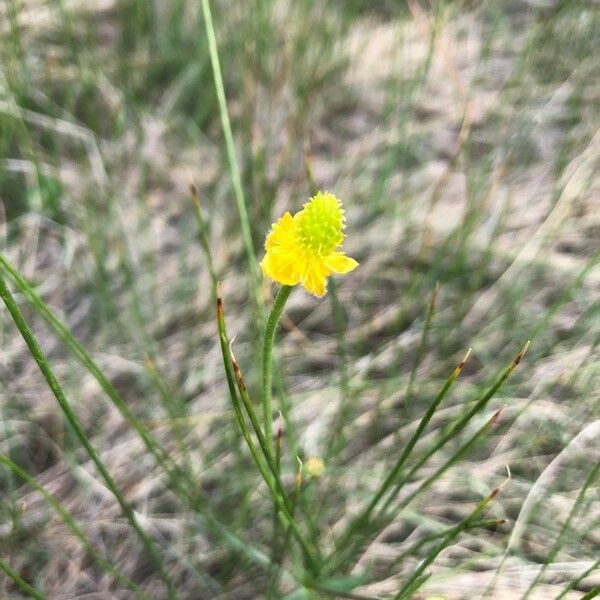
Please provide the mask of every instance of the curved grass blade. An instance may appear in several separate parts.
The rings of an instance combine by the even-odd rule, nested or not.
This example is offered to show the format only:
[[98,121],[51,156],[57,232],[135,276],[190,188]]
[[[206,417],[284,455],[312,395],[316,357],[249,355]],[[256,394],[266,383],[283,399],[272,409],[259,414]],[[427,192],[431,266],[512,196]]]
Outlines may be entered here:
[[0,296],[7,308],[16,326],[24,340],[62,411],[77,437],[101,475],[120,507],[125,517],[133,529],[149,557],[156,567],[160,577],[167,587],[169,598],[176,598],[174,585],[165,568],[164,562],[154,543],[140,525],[134,511],[125,499],[118,487],[86,435],[85,432],[47,361],[38,343],[26,322],[18,306],[6,284],[4,278],[0,275]]
[[272,498],[279,510],[278,515],[285,527],[290,527],[292,533],[301,547],[307,565],[313,573],[318,573],[318,566],[309,547],[292,514],[286,497],[277,486],[276,479],[265,464],[253,440],[246,424],[237,393],[235,380],[228,339],[225,326],[222,300],[217,288],[217,320],[221,349],[228,387],[238,424],[254,461],[270,491]]
[[0,557],[0,569],[25,593],[30,597],[36,600],[46,600],[46,596],[30,585]]
[[114,579],[136,593],[141,598],[145,600],[150,600],[150,597],[145,594],[136,583],[135,583],[100,555],[94,548],[89,539],[74,519],[58,500],[49,492],[32,476],[6,456],[0,454],[0,463],[3,464],[21,479],[34,488],[37,492],[41,494],[84,547],[89,556],[103,569],[112,575]]
[[600,462],[598,462],[590,472],[579,493],[567,517],[562,525],[558,535],[540,570],[521,599],[526,600],[540,580],[548,565],[551,564],[561,548],[562,541],[566,532],[567,532],[572,521],[581,506],[586,492],[594,483],[600,474]]
[[[583,572],[575,579],[568,583],[565,587],[553,600],[561,600],[569,592],[577,587],[581,581],[597,570],[600,566],[600,559],[598,559],[587,569]],[[599,588],[595,588],[597,592]],[[590,596],[591,598],[595,596]]]
[[69,330],[53,313],[27,282],[4,256],[0,255],[0,268],[10,279],[17,288],[28,300],[36,311],[48,324],[61,339],[79,361],[94,378],[121,414],[136,432],[148,450],[154,457],[162,468],[167,472],[171,469],[177,471],[178,467],[170,458],[167,453],[132,412],[124,400],[107,378],[97,364]]

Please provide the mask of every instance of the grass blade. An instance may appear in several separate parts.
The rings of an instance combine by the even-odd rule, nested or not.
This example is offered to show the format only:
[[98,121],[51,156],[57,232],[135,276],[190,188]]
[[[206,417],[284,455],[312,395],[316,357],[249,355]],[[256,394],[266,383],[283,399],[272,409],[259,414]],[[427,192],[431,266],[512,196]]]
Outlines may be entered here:
[[39,600],[45,600],[46,597],[41,592],[34,588],[29,584],[0,557],[0,569],[25,593],[30,597]]
[[586,492],[594,483],[600,474],[600,461],[592,469],[578,494],[576,499],[567,517],[562,525],[558,535],[540,570],[521,599],[526,600],[537,584],[540,580],[547,567],[551,564],[561,548],[561,544],[565,534],[568,530],[571,523],[578,511],[583,501]]
[[240,171],[236,155],[231,127],[222,76],[215,32],[209,0],[201,0],[201,4],[208,43],[208,47],[222,126],[231,177],[239,215],[242,235],[250,273],[250,282],[256,304],[258,316],[261,322],[264,317],[264,305],[260,291],[260,275],[253,242],[249,218],[241,181]]
[[[468,528],[479,516],[500,492],[509,479],[496,488],[478,504],[468,517],[463,520],[459,525],[451,530],[438,545],[421,563],[395,596],[393,600],[403,600],[410,597],[416,590],[415,584],[422,575],[426,568],[432,564],[439,554],[453,542],[461,532]],[[422,580],[418,586],[422,585]]]
[[[426,535],[412,544],[398,555],[393,561],[385,570],[383,574],[379,579],[384,579],[392,575],[395,568],[406,558],[410,556],[415,556],[422,547],[430,543],[446,536],[452,532],[455,528],[460,526],[460,524],[447,528],[442,531]],[[474,521],[464,531],[481,528],[485,529],[498,526],[507,523],[505,519],[493,518],[495,519],[486,519]]]
[[459,375],[470,355],[471,351],[470,348],[463,359],[450,376],[419,423],[417,428],[409,441],[404,448],[400,456],[366,507],[349,525],[345,533],[342,534],[339,540],[336,544],[336,548],[345,548],[358,530],[367,523],[374,509],[391,486],[409,457],[414,447],[420,438],[424,430],[443,399],[446,395]]
[[[426,348],[433,316],[436,306],[440,287],[438,282],[436,281],[427,310],[421,338],[415,356],[414,364],[409,377],[405,399],[405,403],[408,403],[412,397],[417,371],[422,361],[424,352]],[[463,359],[463,363],[467,360],[465,359]]]
[[71,515],[55,497],[49,492],[32,476],[6,456],[0,454],[0,463],[2,463],[20,478],[40,493],[80,542],[90,557],[103,569],[114,577],[114,579],[136,593],[141,598],[145,600],[151,599],[130,579],[101,556],[94,548],[89,539]]
[[212,285],[212,290],[213,296],[216,296],[216,289],[218,281],[214,265],[210,244],[208,230],[202,212],[202,208],[195,183],[190,183],[190,190],[195,217],[198,229],[198,237],[205,256]]
[[169,598],[176,598],[173,583],[166,571],[163,559],[155,547],[154,543],[141,527],[133,510],[127,502],[91,443],[65,395],[34,336],[26,322],[3,277],[0,275],[0,296],[44,377],[48,385],[70,425],[104,480],[107,486],[117,501],[125,517],[130,524],[146,551],[149,557],[156,567],[161,578],[167,587]]
[[237,421],[241,431],[255,463],[268,487],[273,499],[279,510],[279,514],[284,526],[290,528],[301,548],[308,567],[316,574],[318,567],[312,552],[294,519],[285,495],[278,487],[277,480],[265,465],[246,425],[237,393],[234,372],[225,325],[222,299],[217,289],[217,319],[222,356],[229,390]]
[[[600,559],[598,559],[587,569],[570,582],[568,584],[555,598],[554,600],[561,600],[569,592],[577,587],[581,581],[582,581],[600,567]],[[595,588],[596,590],[599,588]]]
[[29,301],[37,312],[60,337],[65,344],[72,352],[79,361],[94,378],[125,419],[137,433],[148,450],[155,458],[160,466],[167,472],[172,469],[177,470],[178,468],[172,461],[166,452],[131,411],[127,404],[111,383],[91,356],[83,347],[69,330],[53,313],[27,282],[4,256],[0,255],[0,270],[4,272],[18,289]]
[[593,587],[590,591],[589,591],[583,596],[582,596],[580,600],[591,600],[596,597],[600,596],[600,585]]
[[[369,535],[382,530],[388,524],[398,517],[401,511],[405,508],[420,494],[426,489],[444,473],[466,455],[469,451],[497,420],[500,411],[497,411],[481,426],[474,433],[454,454],[428,477],[405,499],[391,511],[386,512],[391,503],[391,498],[395,498],[395,495],[390,496],[379,510],[377,515],[373,521],[373,527],[369,528]],[[347,560],[351,559],[360,546],[364,544],[366,536],[361,539],[357,539],[354,544],[348,544],[348,547],[337,556],[331,568],[337,568]],[[415,471],[414,468],[400,483],[403,485],[410,480]]]
[[230,529],[212,515],[208,507],[199,497],[199,492],[195,484],[186,479],[187,474],[176,465],[139,420],[135,417],[119,394],[89,354],[70,332],[67,327],[60,322],[19,273],[7,260],[4,256],[0,255],[0,269],[4,272],[31,303],[34,308],[60,337],[75,356],[97,381],[101,387],[131,425],[168,476],[170,485],[194,512],[202,514],[206,527],[226,543],[233,550],[247,557],[254,563],[264,568],[270,569],[270,562],[267,557],[232,533]]
[[[529,340],[509,366],[503,371],[501,375],[488,391],[475,403],[469,411],[451,427],[449,431],[438,440],[413,467],[407,475],[397,482],[393,491],[386,501],[383,510],[388,507],[399,492],[401,488],[417,471],[422,466],[437,452],[451,440],[464,430],[474,416],[482,410],[500,388],[516,367],[520,362],[529,347]],[[493,418],[497,417],[497,412]]]

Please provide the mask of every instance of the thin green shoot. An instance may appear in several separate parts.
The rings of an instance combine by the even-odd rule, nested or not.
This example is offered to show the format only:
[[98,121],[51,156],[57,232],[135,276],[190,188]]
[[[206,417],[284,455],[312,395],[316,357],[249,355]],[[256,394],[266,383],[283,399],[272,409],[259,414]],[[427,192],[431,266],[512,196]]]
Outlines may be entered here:
[[149,596],[144,593],[135,582],[126,576],[98,553],[94,548],[91,542],[84,532],[69,512],[56,497],[49,492],[33,477],[8,457],[0,454],[0,463],[4,464],[12,472],[42,495],[44,498],[80,542],[92,560],[98,564],[103,570],[112,575],[114,579],[136,593],[141,598],[145,600],[149,600]]
[[424,572],[426,568],[430,566],[440,553],[452,543],[458,536],[463,531],[469,527],[478,519],[480,515],[501,491],[511,477],[509,472],[509,477],[482,500],[470,514],[460,524],[447,534],[433,551],[428,554],[428,555],[414,571],[406,581],[395,596],[393,600],[404,600],[411,597],[416,590],[413,585]]
[[267,454],[273,455],[273,438],[272,425],[273,419],[272,392],[273,350],[275,335],[286,303],[294,287],[285,285],[280,287],[274,300],[273,305],[266,324],[263,343],[262,354],[262,404],[263,410],[264,432],[266,439]]
[[230,351],[230,346],[225,327],[222,299],[217,287],[217,319],[221,349],[228,387],[234,410],[238,424],[254,461],[270,491],[273,499],[280,511],[278,514],[284,526],[289,526],[302,550],[304,558],[309,569],[316,574],[318,570],[318,566],[313,556],[313,552],[309,547],[300,529],[291,514],[286,497],[278,487],[275,478],[263,461],[246,424],[237,393],[233,366]]
[[155,565],[161,578],[167,587],[169,598],[176,598],[175,586],[167,572],[160,552],[156,549],[155,544],[143,529],[139,523],[135,513],[121,492],[91,443],[65,395],[63,390],[55,376],[34,336],[26,322],[15,300],[5,282],[4,278],[0,274],[0,296],[7,308],[16,326],[19,331],[65,416],[79,440],[98,470],[120,507],[124,515],[139,539],[151,560]]
[[254,295],[258,317],[261,323],[264,313],[264,305],[260,288],[260,276],[256,254],[254,248],[249,218],[241,181],[240,171],[236,154],[225,93],[216,38],[209,0],[201,0],[201,4],[208,43],[208,47],[222,126],[231,177],[239,215],[242,235],[247,259],[250,278],[250,285]]
[[425,428],[430,421],[438,407],[458,377],[470,355],[471,351],[470,348],[463,359],[451,374],[419,423],[417,428],[404,448],[400,456],[385,478],[380,485],[368,504],[358,516],[348,525],[347,529],[340,537],[336,545],[337,549],[347,547],[348,543],[354,536],[368,521],[372,513],[383,497],[393,484],[416,444],[421,437]]
[[38,600],[46,600],[46,596],[28,583],[15,571],[11,568],[9,564],[0,557],[0,569],[26,594],[31,598]]

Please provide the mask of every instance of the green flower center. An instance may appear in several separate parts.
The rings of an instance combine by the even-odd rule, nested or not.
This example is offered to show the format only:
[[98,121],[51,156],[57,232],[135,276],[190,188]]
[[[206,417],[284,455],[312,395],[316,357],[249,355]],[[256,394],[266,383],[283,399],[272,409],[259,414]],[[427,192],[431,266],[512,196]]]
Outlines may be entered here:
[[318,192],[309,202],[304,205],[303,210],[296,214],[298,236],[300,244],[312,253],[322,256],[328,255],[343,242],[344,237],[343,230],[345,226],[345,218],[341,203],[333,194]]

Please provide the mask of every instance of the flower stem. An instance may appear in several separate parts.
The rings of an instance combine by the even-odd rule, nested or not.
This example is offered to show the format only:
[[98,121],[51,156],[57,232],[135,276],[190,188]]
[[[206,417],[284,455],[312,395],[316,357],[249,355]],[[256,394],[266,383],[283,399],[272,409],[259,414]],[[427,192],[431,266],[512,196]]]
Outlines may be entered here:
[[[317,574],[319,567],[310,548],[293,516],[293,510],[289,501],[284,492],[271,455],[266,455],[267,466],[265,465],[252,438],[244,417],[236,389],[236,378],[225,325],[222,299],[217,289],[217,322],[224,367],[235,416],[245,441],[251,453],[253,459],[271,493],[278,518],[284,527],[288,527],[296,538],[303,553],[306,564],[313,575]],[[248,395],[240,373],[237,382],[242,385],[243,395]],[[256,430],[257,435],[260,440],[260,435]],[[283,309],[284,300],[281,308]]]
[[263,385],[263,414],[265,435],[268,452],[272,455],[273,451],[272,416],[272,353],[274,342],[275,334],[287,300],[292,290],[292,286],[283,285],[279,290],[273,302],[272,308],[266,325],[264,338],[263,349],[262,381]]

